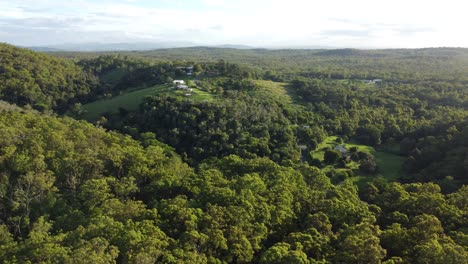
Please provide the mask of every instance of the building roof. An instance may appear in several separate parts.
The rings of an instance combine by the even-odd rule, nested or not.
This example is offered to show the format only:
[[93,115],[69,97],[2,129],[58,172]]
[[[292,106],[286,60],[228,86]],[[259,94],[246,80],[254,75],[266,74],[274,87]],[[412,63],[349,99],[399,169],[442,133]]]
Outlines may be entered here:
[[183,84],[184,82],[184,80],[173,80],[173,83],[178,83]]
[[346,148],[341,145],[337,145],[334,149],[340,151],[342,153],[347,153],[348,151]]

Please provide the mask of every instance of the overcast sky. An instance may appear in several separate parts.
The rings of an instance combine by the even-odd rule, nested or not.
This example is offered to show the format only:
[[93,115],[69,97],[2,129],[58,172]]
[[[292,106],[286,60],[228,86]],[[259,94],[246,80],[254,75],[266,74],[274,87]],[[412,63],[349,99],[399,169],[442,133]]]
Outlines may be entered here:
[[403,48],[449,46],[456,47],[468,47],[468,36],[466,27],[468,26],[468,5],[462,0],[427,1],[413,0],[320,0],[123,0],[0,0],[0,41],[25,46],[40,46],[66,43],[111,42],[149,42],[186,41],[201,44],[240,44],[265,47],[278,46],[304,46],[309,45],[339,47],[375,48]]

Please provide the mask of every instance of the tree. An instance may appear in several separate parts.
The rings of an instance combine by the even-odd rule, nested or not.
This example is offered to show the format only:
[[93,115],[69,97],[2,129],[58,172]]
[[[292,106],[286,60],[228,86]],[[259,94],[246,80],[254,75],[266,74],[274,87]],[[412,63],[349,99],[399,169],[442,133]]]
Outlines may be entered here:
[[324,162],[327,164],[333,164],[339,160],[341,156],[341,153],[335,150],[326,150],[324,154]]
[[192,67],[194,67],[193,70],[195,73],[199,73],[203,71],[203,69],[202,65],[198,64],[196,64]]
[[19,257],[24,260],[29,260],[36,263],[62,263],[66,261],[68,257],[69,248],[62,246],[65,235],[61,234],[55,236],[50,233],[52,227],[52,223],[46,221],[44,217],[40,217],[37,222],[34,223],[30,233],[27,239],[25,240],[24,245],[25,254]]
[[[50,171],[47,172],[43,173],[26,172],[26,174],[19,177],[18,181],[13,193],[12,205],[13,205],[12,209],[17,213],[17,217],[12,217],[11,221],[15,222],[15,231],[22,236],[24,227],[27,229],[29,227],[31,211],[40,209],[45,202],[44,202],[48,195],[58,190],[54,186],[54,179]],[[33,207],[34,203],[37,206]]]
[[380,232],[378,226],[374,226],[368,223],[363,223],[350,227],[338,236],[336,255],[332,257],[332,260],[337,263],[381,263],[381,260],[386,256],[386,250],[380,246],[380,238],[379,240]]
[[369,126],[367,127],[361,127],[357,129],[356,134],[359,140],[365,144],[373,146],[376,146],[381,144],[381,130],[375,126]]
[[261,258],[260,263],[283,264],[289,263],[296,264],[305,264],[309,263],[307,256],[305,253],[299,250],[290,250],[291,246],[286,243],[278,243],[272,247],[267,250]]
[[[97,238],[93,238],[88,241],[82,240],[78,243],[76,247],[71,253],[69,259],[65,261],[65,263],[76,264],[97,263],[101,264],[110,263],[117,263],[117,259],[119,255],[119,251],[116,246],[109,245],[109,242],[103,238],[99,237]],[[144,263],[143,261],[139,263]]]
[[8,231],[8,227],[4,224],[0,225],[0,261],[5,262],[5,263],[12,259],[13,257],[17,255],[17,250],[18,250],[16,241],[14,239],[12,234]]
[[362,172],[370,174],[374,174],[377,170],[377,165],[374,159],[370,158],[362,160],[360,162],[359,168]]

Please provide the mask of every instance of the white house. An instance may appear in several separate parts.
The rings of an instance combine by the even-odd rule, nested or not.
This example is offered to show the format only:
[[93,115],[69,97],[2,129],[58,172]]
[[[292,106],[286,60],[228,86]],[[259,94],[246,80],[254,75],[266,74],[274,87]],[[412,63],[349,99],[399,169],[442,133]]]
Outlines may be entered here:
[[380,83],[384,80],[380,79],[374,79],[372,80],[363,80],[364,83],[373,84]]
[[185,84],[184,80],[174,80],[173,83],[175,85],[181,85]]
[[176,84],[175,89],[188,91],[191,92],[193,91],[193,89],[186,85],[177,85]]

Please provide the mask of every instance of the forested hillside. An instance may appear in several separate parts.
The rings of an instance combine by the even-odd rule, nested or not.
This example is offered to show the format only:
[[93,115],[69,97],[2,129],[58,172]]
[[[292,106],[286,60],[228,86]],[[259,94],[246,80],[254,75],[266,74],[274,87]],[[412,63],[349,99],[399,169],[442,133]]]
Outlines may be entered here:
[[171,151],[148,135],[146,141],[139,143],[126,136],[107,132],[84,122],[13,111],[3,111],[0,118],[2,182],[1,186],[0,259],[7,261],[42,263],[155,263],[253,262],[268,263],[377,263],[387,258],[389,263],[465,263],[468,258],[465,229],[468,210],[466,205],[467,187],[449,195],[443,195],[436,184],[403,184],[377,181],[360,190],[361,200],[356,187],[349,182],[333,186],[328,178],[318,169],[307,165],[281,166],[265,158],[243,159],[234,155],[204,163],[195,170],[186,165]]
[[[299,50],[289,49],[279,50],[257,49],[244,50],[221,48],[196,47],[192,48],[162,49],[152,51],[130,52],[119,52],[119,54],[135,57],[160,61],[210,62],[215,63],[222,60],[245,65],[255,66],[259,71],[265,71],[267,77],[277,80],[293,78],[298,75],[324,78],[355,79],[363,79],[384,78],[388,80],[410,81],[431,80],[452,80],[467,81],[468,65],[468,49],[462,48],[392,49],[384,50],[361,50],[351,49],[329,50]],[[73,53],[53,52],[54,55],[71,58],[95,57],[97,53]],[[98,55],[113,54],[118,54],[115,52],[103,52]]]
[[19,48],[6,44],[0,44],[0,99],[22,106],[28,106],[40,110],[53,110],[63,113],[79,105],[99,99],[110,97],[124,90],[140,88],[150,85],[161,84],[172,80],[177,74],[177,70],[172,63],[155,63],[116,56],[99,57],[98,59],[82,60],[77,63],[24,49]]
[[56,53],[52,56],[2,44],[0,48],[0,146],[0,263],[393,263],[468,263],[468,58],[466,49],[378,50],[245,50],[200,48],[114,53]]
[[0,99],[22,106],[28,105],[36,109],[44,110],[51,109],[62,111],[67,108],[68,104],[82,100],[97,86],[97,80],[94,75],[88,74],[72,62],[67,60],[52,57],[25,49],[21,49],[7,44],[0,43]]

